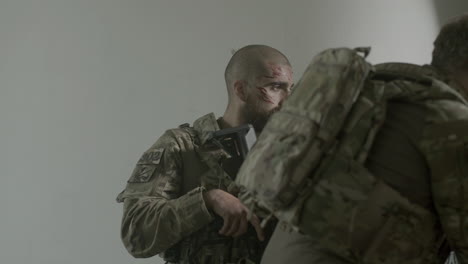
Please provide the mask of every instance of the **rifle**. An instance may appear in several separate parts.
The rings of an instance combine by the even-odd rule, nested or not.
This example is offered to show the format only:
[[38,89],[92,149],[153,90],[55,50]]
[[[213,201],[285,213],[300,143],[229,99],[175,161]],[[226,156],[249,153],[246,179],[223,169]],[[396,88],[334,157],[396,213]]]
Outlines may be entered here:
[[[248,152],[256,141],[256,135],[252,125],[246,124],[238,127],[223,129],[213,132],[208,141],[212,144],[224,150],[230,156],[222,162],[221,166],[230,177],[234,180],[237,173]],[[185,239],[173,246],[159,255],[166,261],[170,263],[177,263],[180,259],[182,244],[180,243],[189,243]],[[222,217],[216,216],[212,224],[215,228],[220,229],[223,225]]]
[[213,133],[209,140],[212,143],[225,151],[229,155],[228,158],[223,161],[221,165],[225,172],[234,180],[240,167],[242,163],[245,159],[248,152],[256,141],[256,135],[253,126],[248,124],[236,127],[224,129],[213,132]]

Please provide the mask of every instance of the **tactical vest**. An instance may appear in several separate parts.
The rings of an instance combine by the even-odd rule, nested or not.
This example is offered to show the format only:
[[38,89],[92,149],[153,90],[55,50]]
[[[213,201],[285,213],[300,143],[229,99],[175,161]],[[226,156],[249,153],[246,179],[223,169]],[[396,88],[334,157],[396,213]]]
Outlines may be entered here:
[[[250,226],[245,234],[237,238],[228,237],[217,234],[223,225],[223,219],[216,215],[215,218],[211,223],[187,237],[160,255],[167,263],[189,264],[208,263],[212,264],[239,263],[252,264],[259,263],[263,251],[267,243],[258,241],[254,228]],[[187,124],[183,124],[174,132],[180,136],[190,137],[191,144],[190,150],[182,154],[183,172],[183,193],[186,193],[195,188],[201,186],[207,190],[216,189],[222,189],[231,193],[236,193],[235,185],[227,173],[223,171],[220,163],[224,156],[223,151],[216,146],[211,146],[207,143],[203,144],[200,139],[208,135],[202,135],[195,129]]]
[[[424,70],[414,71],[415,66],[407,64],[384,64],[373,67],[352,49],[330,49],[315,57],[293,94],[283,105],[282,109],[272,117],[242,166],[237,179],[249,197],[249,206],[254,210],[267,209],[281,221],[288,223],[290,227],[306,234],[331,253],[357,263],[394,263],[395,256],[411,259],[424,255],[423,263],[433,263],[437,258],[434,254],[436,247],[443,238],[435,236],[441,232],[430,211],[410,201],[365,168],[364,164],[377,132],[385,120],[386,103],[392,99],[420,105],[434,99],[446,99],[464,102],[460,95],[445,84],[425,74]],[[362,241],[362,234],[369,234],[370,240]],[[416,263],[422,263],[420,257]]]

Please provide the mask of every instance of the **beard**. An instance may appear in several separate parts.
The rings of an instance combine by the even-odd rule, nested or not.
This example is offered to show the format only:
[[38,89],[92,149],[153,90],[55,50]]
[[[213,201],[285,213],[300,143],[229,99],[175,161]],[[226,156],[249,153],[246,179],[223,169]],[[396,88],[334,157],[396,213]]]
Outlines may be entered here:
[[254,128],[256,133],[258,134],[262,131],[270,117],[276,112],[280,110],[279,106],[269,110],[265,110],[264,107],[262,109],[262,103],[260,103],[258,99],[250,97],[251,98],[247,98],[246,105],[244,111],[244,115],[247,121],[247,123],[251,124]]

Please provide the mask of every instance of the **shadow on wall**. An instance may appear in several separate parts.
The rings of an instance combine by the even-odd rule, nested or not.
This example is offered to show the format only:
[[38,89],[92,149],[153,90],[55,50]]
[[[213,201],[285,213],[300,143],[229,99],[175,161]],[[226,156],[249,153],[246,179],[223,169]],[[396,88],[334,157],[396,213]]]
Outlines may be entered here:
[[464,0],[433,0],[434,2],[434,7],[439,21],[439,25],[443,25],[444,24],[451,18],[464,13],[468,13],[468,1]]

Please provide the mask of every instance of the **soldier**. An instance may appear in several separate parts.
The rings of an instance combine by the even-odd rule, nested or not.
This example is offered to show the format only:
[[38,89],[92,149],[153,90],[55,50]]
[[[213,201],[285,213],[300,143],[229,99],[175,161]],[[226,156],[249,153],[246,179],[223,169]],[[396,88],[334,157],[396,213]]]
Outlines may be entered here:
[[233,181],[221,167],[221,163],[226,157],[226,153],[218,147],[210,144],[208,140],[213,131],[249,123],[253,125],[256,133],[260,132],[271,114],[277,111],[292,89],[292,70],[288,59],[276,49],[262,45],[249,45],[238,50],[232,57],[225,70],[225,79],[228,92],[228,104],[224,115],[218,119],[211,113],[196,120],[192,127],[187,124],[167,131],[145,152],[138,162],[123,192],[118,196],[117,200],[124,203],[124,209],[121,230],[122,241],[130,254],[138,258],[147,258],[159,254],[169,263],[192,263],[196,264],[213,263],[259,263],[265,244],[265,234],[259,224],[259,220],[255,215],[247,221],[248,210],[236,197],[238,190]]
[[[296,224],[288,223],[278,225],[265,252],[262,262],[266,264],[285,263],[339,263],[390,264],[443,263],[447,255],[440,252],[445,240],[455,253],[460,264],[468,264],[468,60],[468,15],[463,15],[445,25],[435,41],[431,65],[421,66],[395,63],[376,65],[376,77],[382,78],[374,83],[374,96],[379,91],[395,98],[386,102],[386,114],[384,123],[379,129],[364,163],[342,159],[332,153],[327,159],[328,165],[319,168],[307,183],[310,188],[298,212],[300,218]],[[266,155],[262,152],[254,153],[262,138],[267,138],[275,131],[269,124],[281,124],[277,122],[268,124],[241,169],[238,179],[243,177],[243,173],[253,179],[260,172],[254,172],[262,158],[252,161],[251,154]],[[344,141],[344,154],[352,152],[363,135],[354,132],[368,125],[360,120],[354,119],[358,125],[347,129],[338,140],[338,146]],[[301,80],[294,96],[300,97]],[[412,94],[413,99],[407,100],[405,93]],[[372,106],[373,101],[367,100],[365,105]],[[281,216],[282,212],[274,211],[274,215]],[[284,109],[289,108],[289,100],[284,105]],[[296,169],[303,165],[294,163]],[[301,232],[292,231],[291,227],[295,228]]]

